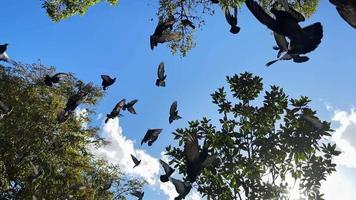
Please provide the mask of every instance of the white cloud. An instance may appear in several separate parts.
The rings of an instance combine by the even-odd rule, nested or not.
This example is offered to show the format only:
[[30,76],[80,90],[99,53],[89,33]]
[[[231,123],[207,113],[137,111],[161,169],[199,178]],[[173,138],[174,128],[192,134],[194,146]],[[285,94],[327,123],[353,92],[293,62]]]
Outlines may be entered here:
[[334,116],[332,120],[340,123],[340,126],[337,128],[335,130],[332,137],[333,141],[337,144],[338,148],[343,152],[337,157],[336,156],[335,162],[339,165],[340,165],[352,168],[356,168],[356,113],[354,109],[352,109],[349,113],[345,111],[336,111],[334,112]]
[[354,200],[356,199],[356,195],[355,188],[356,184],[354,180],[350,179],[348,174],[342,169],[337,167],[337,171],[332,174],[328,177],[326,182],[323,185],[322,183],[321,192],[326,195],[323,197],[327,200],[335,200],[339,199],[344,200]]
[[[165,183],[161,183],[159,179],[160,173],[163,173],[158,159],[154,158],[145,151],[134,148],[134,142],[123,135],[123,131],[119,124],[119,119],[118,118],[107,121],[109,122],[102,127],[102,134],[105,139],[111,143],[99,149],[93,149],[94,154],[107,160],[111,163],[119,165],[122,171],[128,175],[144,178],[154,191],[158,187],[163,193],[169,197],[169,200],[172,200],[178,195],[172,183],[169,182]],[[201,200],[199,193],[194,190],[192,190],[186,199],[189,200]],[[130,155],[131,154],[135,155],[141,162],[139,166],[133,169],[133,162]],[[161,155],[161,159],[167,161],[167,155],[166,157],[162,151]]]

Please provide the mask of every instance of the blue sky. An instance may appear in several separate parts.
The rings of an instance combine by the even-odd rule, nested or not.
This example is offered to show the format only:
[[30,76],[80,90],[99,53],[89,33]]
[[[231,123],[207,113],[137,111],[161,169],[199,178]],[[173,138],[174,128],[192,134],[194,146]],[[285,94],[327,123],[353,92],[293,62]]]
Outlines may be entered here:
[[[339,129],[342,119],[335,116],[344,114],[352,126],[355,122],[352,111],[356,98],[356,54],[355,30],[345,23],[337,13],[334,6],[327,1],[322,1],[318,11],[304,25],[319,21],[323,23],[324,37],[318,49],[310,54],[310,61],[300,64],[289,62],[279,62],[268,68],[264,66],[266,62],[275,57],[276,53],[272,48],[274,41],[270,31],[262,25],[244,8],[240,11],[239,22],[242,31],[237,35],[232,35],[222,13],[216,8],[216,15],[206,18],[206,25],[195,34],[198,44],[186,57],[172,56],[166,45],[160,45],[153,52],[149,47],[149,38],[156,25],[155,15],[157,3],[146,3],[149,1],[120,1],[119,6],[113,8],[104,2],[90,9],[85,16],[76,16],[58,23],[51,22],[41,7],[41,1],[24,1],[2,0],[0,10],[2,14],[1,18],[0,43],[9,43],[8,53],[13,59],[26,63],[41,62],[46,65],[56,66],[59,71],[75,73],[80,79],[100,84],[100,74],[108,74],[118,78],[116,84],[109,89],[106,96],[97,107],[97,112],[105,114],[122,98],[129,100],[136,98],[140,100],[135,107],[139,115],[135,116],[127,114],[119,121],[127,140],[133,141],[134,148],[140,149],[139,142],[147,128],[163,128],[164,130],[159,139],[151,148],[143,147],[146,153],[158,157],[172,138],[171,132],[176,128],[186,126],[188,120],[200,119],[204,116],[212,117],[217,115],[216,108],[211,102],[210,94],[216,89],[225,85],[225,76],[248,71],[263,77],[265,89],[270,84],[281,86],[290,97],[296,98],[302,95],[308,96],[313,100],[312,107],[318,111],[321,119],[327,120],[336,119],[332,126]],[[165,61],[167,77],[167,88],[158,88],[154,85],[157,67],[160,61]],[[168,125],[168,108],[174,100],[178,100],[178,107],[183,119]],[[340,165],[340,177],[356,176],[356,165]],[[147,187],[146,198],[166,199],[166,196],[155,187]],[[346,139],[356,149],[356,138],[350,131]],[[351,186],[356,186],[356,183],[349,179]],[[102,125],[99,119],[98,125]]]

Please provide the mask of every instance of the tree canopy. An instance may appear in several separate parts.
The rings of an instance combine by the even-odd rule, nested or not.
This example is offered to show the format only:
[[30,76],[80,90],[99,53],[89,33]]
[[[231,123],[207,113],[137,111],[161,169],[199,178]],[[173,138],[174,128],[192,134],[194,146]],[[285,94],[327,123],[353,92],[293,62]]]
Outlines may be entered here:
[[297,99],[289,98],[280,87],[272,86],[261,96],[263,89],[262,79],[247,72],[227,78],[231,94],[222,87],[212,94],[213,103],[217,105],[221,116],[219,120],[220,125],[216,126],[207,118],[190,122],[188,127],[176,130],[174,134],[179,146],[169,145],[166,149],[167,153],[172,159],[169,163],[178,168],[180,173],[186,177],[187,173],[187,153],[184,146],[191,133],[196,133],[201,147],[208,150],[209,155],[218,155],[213,163],[205,167],[196,181],[198,190],[201,194],[209,199],[278,199],[289,198],[289,190],[293,183],[299,183],[299,189],[302,199],[323,199],[320,190],[321,181],[326,180],[326,176],[335,171],[335,165],[331,159],[341,153],[336,150],[336,145],[331,143],[326,139],[331,135],[330,123],[320,121],[316,115],[316,112],[309,107],[310,100],[303,96]]
[[[174,24],[172,32],[179,33],[180,37],[176,40],[168,42],[168,46],[170,47],[172,53],[174,54],[178,52],[184,57],[190,50],[196,46],[196,42],[194,37],[194,33],[196,30],[184,24],[182,20],[187,19],[191,21],[196,27],[201,28],[204,26],[206,17],[212,15],[216,12],[218,12],[235,7],[241,8],[244,4],[244,0],[220,0],[218,6],[210,0],[159,0],[157,11],[157,19],[161,22],[173,16],[179,22]],[[78,14],[84,15],[87,11],[89,7],[101,2],[106,2],[112,5],[117,5],[119,0],[91,0],[87,1],[77,0],[45,0],[42,6],[46,9],[47,13],[51,19],[58,22],[71,16]],[[288,0],[289,5],[301,13],[308,18],[315,12],[319,3],[319,0]],[[280,0],[259,0],[260,4],[268,11],[274,6],[281,7]],[[222,20],[222,24],[226,22]]]
[[70,115],[66,122],[59,124],[57,120],[57,114],[65,107],[68,97],[83,88],[84,83],[76,78],[71,73],[63,77],[60,83],[52,87],[45,86],[44,77],[55,73],[55,67],[47,68],[41,64],[30,65],[17,63],[14,67],[0,66],[0,100],[5,104],[12,107],[12,112],[4,116],[0,121],[0,199],[114,199],[125,199],[126,195],[141,188],[145,182],[138,179],[127,179],[117,166],[110,165],[105,161],[94,157],[90,148],[97,148],[108,143],[98,136],[98,128],[90,126],[90,115],[95,112],[92,106],[104,95],[99,87],[89,87],[89,93],[83,104],[84,112],[77,112]]

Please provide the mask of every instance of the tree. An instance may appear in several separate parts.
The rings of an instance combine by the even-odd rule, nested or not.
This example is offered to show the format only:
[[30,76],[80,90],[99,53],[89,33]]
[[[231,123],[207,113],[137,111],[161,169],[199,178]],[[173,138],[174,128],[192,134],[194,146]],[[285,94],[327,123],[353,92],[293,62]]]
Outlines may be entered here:
[[[180,37],[176,40],[168,43],[172,53],[174,54],[178,52],[184,57],[190,50],[196,46],[194,35],[195,29],[184,24],[181,20],[188,19],[198,28],[202,28],[205,23],[204,19],[208,16],[214,14],[216,10],[225,10],[234,7],[241,8],[244,4],[244,0],[220,0],[219,6],[214,6],[210,0],[159,0],[159,5],[157,13],[158,21],[164,21],[173,16],[178,20],[174,25],[172,32],[179,33]],[[76,14],[85,14],[88,8],[103,0],[92,0],[88,1],[76,0],[45,0],[43,6],[51,19],[57,22]],[[288,3],[294,8],[308,18],[315,12],[319,3],[319,0],[288,0]],[[282,7],[279,3],[280,0],[258,0],[266,10],[270,10],[274,6]],[[113,5],[118,5],[118,0],[107,0],[105,1]]]
[[328,142],[327,137],[331,134],[330,123],[321,121],[317,118],[316,113],[308,105],[311,101],[306,97],[301,97],[297,99],[289,99],[282,89],[276,86],[271,86],[269,90],[265,92],[263,98],[258,98],[263,90],[262,78],[248,73],[228,77],[227,79],[233,99],[229,100],[228,95],[223,86],[212,94],[213,103],[219,107],[218,111],[222,117],[219,119],[220,125],[216,126],[207,118],[189,122],[189,127],[182,129],[177,129],[174,134],[179,146],[173,146],[169,145],[166,149],[168,155],[172,158],[171,162],[185,177],[187,161],[182,147],[190,133],[197,133],[201,146],[208,149],[209,155],[218,155],[212,165],[205,167],[196,181],[198,191],[209,199],[279,199],[289,198],[289,187],[298,182],[302,199],[322,199],[322,195],[319,190],[321,182],[334,171],[336,166],[331,159],[341,153],[336,150],[336,145]]
[[0,121],[0,199],[107,199],[126,199],[123,197],[133,191],[138,190],[143,186],[144,181],[135,179],[129,180],[122,174],[117,166],[110,165],[103,160],[94,157],[90,148],[97,148],[108,143],[97,135],[98,128],[90,126],[90,114],[95,113],[92,107],[102,96],[102,90],[98,87],[89,88],[89,94],[84,101],[85,107],[85,112],[77,112],[70,115],[66,122],[59,124],[57,120],[57,115],[66,105],[68,97],[83,88],[84,83],[70,74],[63,76],[61,82],[55,86],[49,87],[44,84],[44,76],[56,73],[53,67],[49,69],[40,64],[27,65],[23,64],[17,64],[11,68],[0,65],[0,100],[5,104],[13,108],[12,112],[4,116]]

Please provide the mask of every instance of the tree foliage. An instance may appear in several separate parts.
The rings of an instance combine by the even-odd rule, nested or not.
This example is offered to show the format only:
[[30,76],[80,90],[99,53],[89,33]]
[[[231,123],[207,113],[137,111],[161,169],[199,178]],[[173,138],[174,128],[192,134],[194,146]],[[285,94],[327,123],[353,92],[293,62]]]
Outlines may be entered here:
[[[172,31],[180,34],[179,39],[168,43],[172,53],[174,54],[178,52],[184,57],[190,50],[196,46],[196,43],[194,35],[195,30],[190,27],[183,24],[180,20],[188,19],[194,23],[197,28],[201,28],[204,26],[206,17],[212,15],[217,11],[225,10],[233,7],[237,7],[241,8],[244,4],[244,0],[220,0],[218,7],[210,1],[212,0],[159,0],[157,15],[159,21],[164,21],[173,16],[174,16],[177,21],[174,26]],[[76,0],[46,0],[43,4],[43,6],[52,20],[57,21],[64,19],[76,14],[85,14],[85,13],[89,7],[103,0],[92,0],[88,1]],[[288,3],[294,8],[308,18],[315,12],[319,3],[319,0],[288,0]],[[262,6],[268,11],[274,6],[281,7],[278,0],[259,0]],[[118,0],[107,0],[105,1],[113,5],[117,5]]]
[[94,111],[92,107],[102,96],[102,90],[98,87],[91,88],[85,102],[86,112],[79,112],[70,116],[66,123],[57,124],[57,113],[64,108],[68,97],[82,88],[85,84],[70,74],[63,79],[60,84],[53,87],[46,86],[43,81],[44,75],[56,73],[53,67],[49,69],[40,64],[27,65],[17,64],[12,67],[0,66],[0,87],[1,101],[13,107],[13,111],[0,120],[0,199],[113,199],[125,199],[125,195],[142,187],[143,183],[141,180],[127,180],[117,166],[110,165],[103,160],[94,157],[90,148],[97,148],[107,143],[97,135],[98,128],[90,126],[90,116]]
[[219,120],[220,126],[213,125],[209,119],[205,118],[199,121],[189,121],[189,127],[182,129],[177,129],[174,134],[179,146],[170,146],[166,148],[167,154],[173,159],[169,162],[179,169],[181,174],[186,175],[186,161],[183,148],[185,137],[193,132],[197,133],[201,145],[208,148],[210,155],[218,155],[213,165],[206,167],[196,181],[198,191],[209,199],[280,199],[289,198],[289,188],[294,185],[290,180],[297,181],[302,199],[322,199],[322,195],[319,190],[321,181],[326,180],[327,176],[335,170],[335,165],[332,161],[333,156],[337,156],[341,153],[335,149],[336,145],[325,140],[331,135],[330,123],[321,121],[316,117],[316,112],[309,107],[310,100],[306,97],[295,99],[288,98],[281,87],[273,86],[260,97],[263,90],[262,78],[248,73],[226,77],[233,99],[229,98],[230,94],[222,87],[212,94],[213,103],[217,105],[221,116]]

